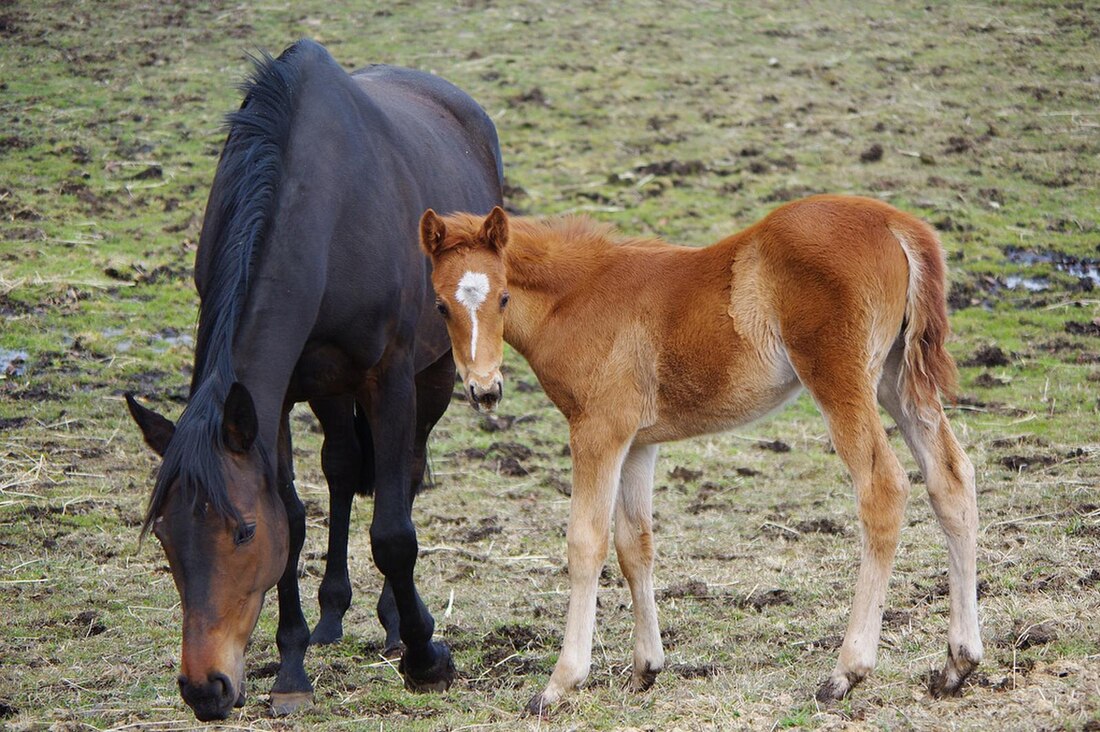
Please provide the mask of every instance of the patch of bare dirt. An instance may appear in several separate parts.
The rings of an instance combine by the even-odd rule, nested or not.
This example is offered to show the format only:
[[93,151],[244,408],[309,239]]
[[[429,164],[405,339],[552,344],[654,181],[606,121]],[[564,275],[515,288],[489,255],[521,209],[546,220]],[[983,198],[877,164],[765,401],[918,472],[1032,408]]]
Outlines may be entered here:
[[979,347],[971,357],[960,361],[960,365],[967,366],[997,367],[1010,365],[1011,361],[1008,355],[998,345],[984,345]]
[[1015,472],[1022,472],[1039,467],[1046,467],[1054,464],[1059,461],[1059,457],[1049,454],[1037,454],[1033,455],[1010,455],[999,458],[998,463],[1006,468]]
[[1067,321],[1064,326],[1065,332],[1074,335],[1100,337],[1100,320],[1087,321],[1089,322],[1077,321]]

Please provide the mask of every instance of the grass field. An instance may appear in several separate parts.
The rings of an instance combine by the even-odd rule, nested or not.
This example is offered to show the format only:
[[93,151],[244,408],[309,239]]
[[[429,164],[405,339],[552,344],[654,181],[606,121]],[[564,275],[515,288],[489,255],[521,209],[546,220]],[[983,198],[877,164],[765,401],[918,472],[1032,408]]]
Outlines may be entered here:
[[[0,1],[0,630],[0,725],[17,730],[178,730],[198,726],[175,690],[181,612],[166,561],[155,541],[138,544],[138,528],[157,461],[142,443],[121,398],[128,390],[175,418],[186,400],[197,302],[190,274],[208,188],[249,51],[278,51],[303,35],[317,39],[350,68],[381,61],[432,70],[480,100],[499,127],[512,210],[535,214],[585,211],[626,231],[701,246],[748,224],[784,200],[822,191],[873,195],[925,218],[940,230],[949,259],[954,353],[961,365],[962,394],[948,414],[977,468],[981,516],[979,578],[986,659],[961,698],[932,701],[924,686],[947,646],[946,552],[917,475],[889,597],[878,670],[843,704],[819,709],[812,692],[831,669],[846,621],[860,540],[849,482],[809,399],[742,431],[662,447],[655,490],[658,604],[669,665],[652,690],[638,696],[624,691],[631,655],[629,595],[612,556],[602,582],[593,668],[588,685],[543,721],[518,716],[527,699],[544,685],[559,650],[567,595],[564,536],[569,478],[565,425],[523,362],[510,353],[502,419],[485,423],[457,399],[432,438],[435,487],[417,499],[420,588],[459,664],[460,679],[444,696],[409,695],[381,650],[374,605],[381,583],[368,547],[369,502],[356,503],[351,552],[355,598],[341,643],[309,651],[316,702],[288,719],[270,718],[264,699],[275,671],[274,602],[269,602],[249,648],[249,703],[227,722],[234,729],[942,729],[963,730],[1100,729],[1100,16],[1092,2],[854,3],[588,2],[540,4],[495,0],[369,4],[340,1],[270,2]],[[301,581],[311,624],[324,557],[327,503],[315,421],[295,411],[296,482],[310,512]]]

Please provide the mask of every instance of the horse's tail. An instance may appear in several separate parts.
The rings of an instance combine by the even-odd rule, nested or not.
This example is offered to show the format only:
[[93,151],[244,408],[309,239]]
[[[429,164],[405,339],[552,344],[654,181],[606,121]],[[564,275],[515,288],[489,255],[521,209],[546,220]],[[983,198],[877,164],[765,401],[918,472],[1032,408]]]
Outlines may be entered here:
[[909,264],[909,275],[903,332],[904,352],[899,384],[904,409],[927,421],[936,421],[940,406],[940,398],[953,399],[957,393],[958,375],[955,361],[944,345],[950,331],[945,295],[946,271],[944,254],[937,235],[927,224],[907,215],[903,220],[891,222],[891,230],[901,245]]

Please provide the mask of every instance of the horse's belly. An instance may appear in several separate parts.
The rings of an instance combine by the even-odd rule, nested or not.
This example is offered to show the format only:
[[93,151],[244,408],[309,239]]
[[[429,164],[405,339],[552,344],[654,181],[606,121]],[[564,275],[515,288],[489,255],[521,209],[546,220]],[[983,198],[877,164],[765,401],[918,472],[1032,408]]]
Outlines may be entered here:
[[299,358],[295,368],[288,392],[289,399],[296,402],[310,399],[354,393],[362,386],[365,370],[343,349],[331,343],[309,343]]

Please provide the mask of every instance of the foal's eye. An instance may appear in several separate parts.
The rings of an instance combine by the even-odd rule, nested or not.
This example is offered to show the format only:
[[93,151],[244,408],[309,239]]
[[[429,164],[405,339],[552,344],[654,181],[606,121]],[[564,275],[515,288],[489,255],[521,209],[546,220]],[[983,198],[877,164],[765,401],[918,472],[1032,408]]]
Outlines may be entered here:
[[238,546],[248,543],[254,538],[256,529],[255,523],[251,523],[247,524],[244,524],[239,527],[235,540],[235,544]]
[[501,310],[503,311],[510,301],[510,294],[506,292],[501,295],[500,306]]
[[449,317],[449,310],[446,304],[442,301],[437,300],[436,304],[436,308],[439,313],[445,318]]

